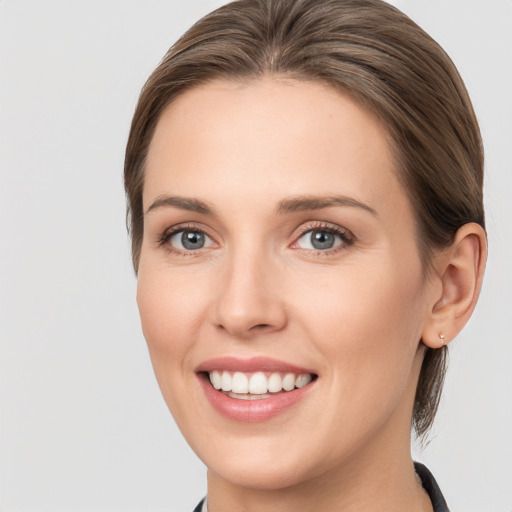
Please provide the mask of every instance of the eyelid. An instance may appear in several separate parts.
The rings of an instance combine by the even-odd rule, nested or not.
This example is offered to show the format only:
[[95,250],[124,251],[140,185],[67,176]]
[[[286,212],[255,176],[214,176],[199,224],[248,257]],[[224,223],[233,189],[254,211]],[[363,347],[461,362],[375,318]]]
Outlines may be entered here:
[[169,252],[172,253],[184,256],[198,256],[203,253],[203,249],[208,249],[211,247],[206,247],[194,250],[184,250],[170,245],[170,240],[178,233],[182,231],[194,231],[203,233],[207,237],[216,245],[218,245],[208,228],[199,223],[189,222],[184,222],[169,227],[162,232],[156,239],[156,245],[160,247],[166,247]]
[[[345,249],[355,243],[356,239],[350,230],[336,224],[325,221],[313,221],[302,224],[293,236],[293,242],[289,245],[292,249],[310,254],[312,253],[324,255],[329,255]],[[157,237],[156,244],[161,247],[166,246],[169,252],[184,256],[198,256],[204,253],[203,249],[210,249],[211,246],[193,250],[183,250],[169,244],[170,239],[181,231],[197,231],[202,233],[210,239],[213,243],[214,247],[219,245],[215,240],[215,236],[212,235],[209,228],[200,223],[190,222],[185,222],[171,226],[166,229]],[[315,230],[328,232],[337,236],[341,239],[342,243],[335,247],[328,249],[306,249],[298,247],[294,247],[300,239],[306,234]]]
[[[294,250],[303,251],[310,254],[312,253],[324,255],[329,255],[345,249],[354,244],[356,240],[355,237],[351,231],[341,226],[325,221],[315,221],[303,224],[294,236],[294,240],[291,245]],[[296,246],[298,241],[306,234],[314,231],[325,231],[333,234],[337,236],[341,239],[342,243],[335,247],[328,249],[304,249]]]

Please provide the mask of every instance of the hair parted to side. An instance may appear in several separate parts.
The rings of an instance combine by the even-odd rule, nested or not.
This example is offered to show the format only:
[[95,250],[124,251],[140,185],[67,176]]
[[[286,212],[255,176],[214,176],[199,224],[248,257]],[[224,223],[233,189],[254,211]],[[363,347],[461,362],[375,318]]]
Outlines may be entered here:
[[[218,79],[248,82],[264,75],[320,82],[348,94],[363,106],[378,116],[388,130],[397,161],[397,174],[409,197],[416,217],[418,245],[427,274],[433,252],[451,244],[459,227],[473,221],[484,227],[483,197],[483,150],[477,121],[464,84],[451,60],[436,42],[403,13],[381,0],[238,0],[217,9],[200,20],[180,38],[169,51],[143,87],[132,123],[125,158],[125,186],[127,197],[127,220],[132,240],[132,260],[137,273],[143,235],[143,194],[145,160],[156,125],[165,107],[180,94],[194,86]],[[446,367],[446,346],[436,350],[426,347],[415,399],[413,426],[418,436],[423,437],[431,426],[439,404]]]

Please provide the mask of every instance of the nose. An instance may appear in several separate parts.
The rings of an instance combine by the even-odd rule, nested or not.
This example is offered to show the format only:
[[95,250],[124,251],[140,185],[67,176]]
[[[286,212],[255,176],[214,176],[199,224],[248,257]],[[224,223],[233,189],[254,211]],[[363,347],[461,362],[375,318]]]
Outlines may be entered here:
[[218,328],[239,339],[250,339],[259,335],[271,333],[283,329],[287,321],[283,297],[283,291],[280,287],[279,271],[276,264],[269,261],[269,257],[257,252],[244,251],[234,254],[227,260],[225,270],[219,274],[219,284],[215,309],[215,322]]

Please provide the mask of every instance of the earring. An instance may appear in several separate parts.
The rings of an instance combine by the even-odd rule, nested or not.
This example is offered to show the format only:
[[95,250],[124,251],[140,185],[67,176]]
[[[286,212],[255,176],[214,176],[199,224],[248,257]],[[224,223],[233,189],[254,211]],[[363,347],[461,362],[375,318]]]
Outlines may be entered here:
[[444,346],[445,344],[445,337],[443,333],[440,333],[439,336],[441,341],[441,345]]

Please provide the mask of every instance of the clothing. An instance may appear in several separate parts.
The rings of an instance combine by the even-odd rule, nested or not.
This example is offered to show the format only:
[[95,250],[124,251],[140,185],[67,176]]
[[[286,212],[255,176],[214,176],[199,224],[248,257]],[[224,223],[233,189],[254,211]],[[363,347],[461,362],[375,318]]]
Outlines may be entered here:
[[193,512],[203,512],[207,512],[207,510],[206,506],[205,506],[206,510],[203,511],[203,506],[205,503],[206,498],[204,498],[196,507]]
[[434,477],[427,467],[420,463],[416,462],[414,464],[415,470],[420,478],[423,487],[429,496],[433,506],[434,512],[449,512],[448,506]]
[[[434,512],[449,512],[448,506],[434,477],[427,467],[420,463],[415,462],[414,464],[415,470],[418,475],[425,490],[429,496],[432,503]],[[208,512],[206,504],[206,498],[204,498],[192,512]]]

